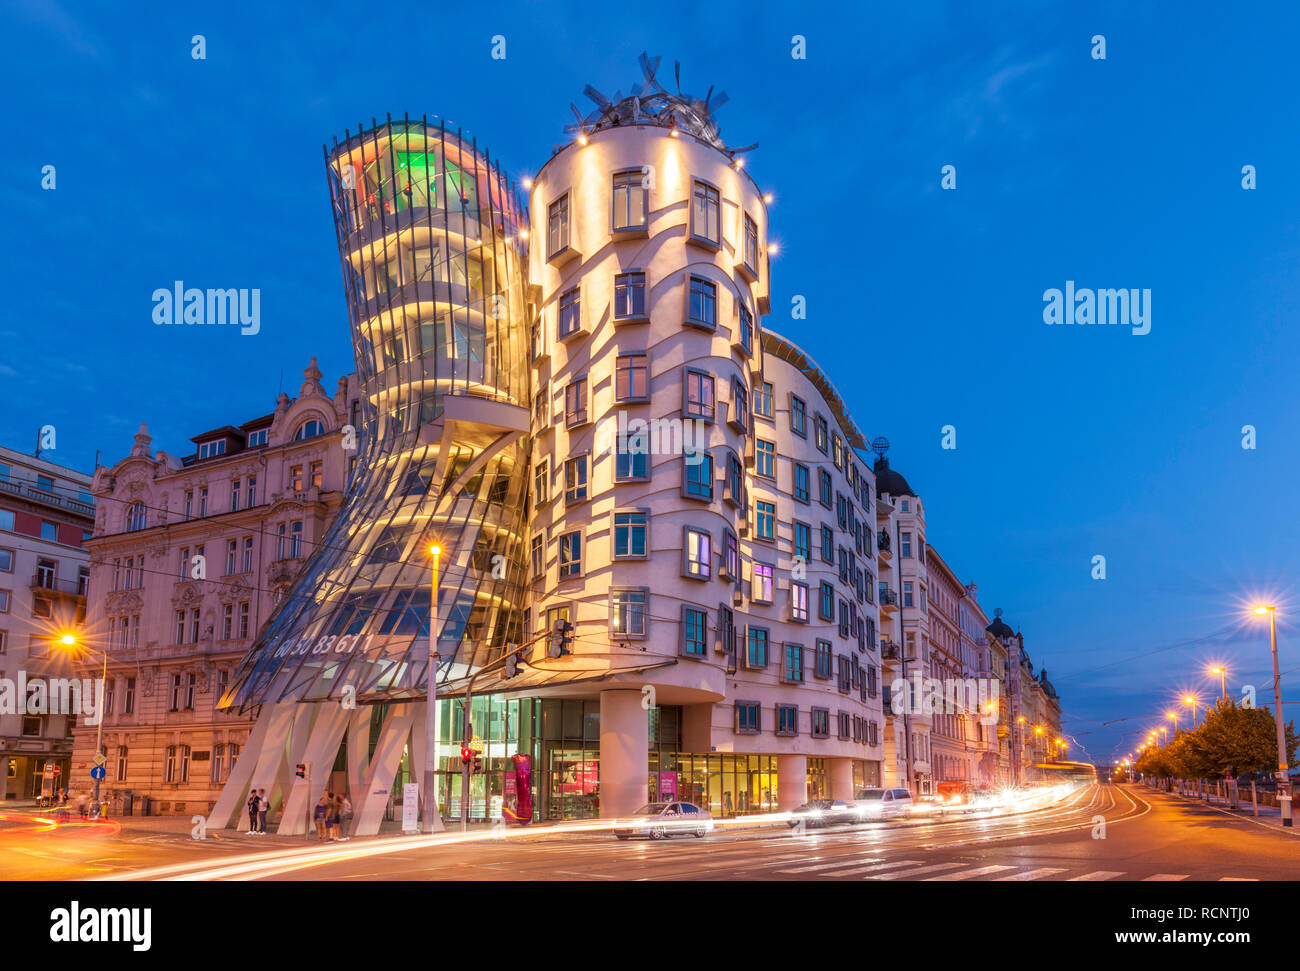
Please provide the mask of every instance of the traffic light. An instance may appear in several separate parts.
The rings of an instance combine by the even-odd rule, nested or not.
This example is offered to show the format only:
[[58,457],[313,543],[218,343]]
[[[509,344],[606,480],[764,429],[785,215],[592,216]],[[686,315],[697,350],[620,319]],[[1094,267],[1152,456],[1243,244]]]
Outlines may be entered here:
[[472,770],[474,773],[478,773],[482,772],[482,760],[481,755],[476,754],[473,763]]
[[520,661],[519,656],[516,652],[518,649],[518,644],[506,644],[506,651],[507,653],[504,668],[504,678],[509,679],[514,678],[519,672],[519,665]]
[[464,763],[472,763],[475,757],[474,751],[468,746],[463,746],[461,750],[461,757]]
[[557,658],[565,656],[571,653],[574,627],[567,619],[559,619],[555,623],[550,643],[548,649],[548,657]]
[[304,779],[308,778],[308,765],[305,763],[297,763],[295,771],[296,778]]

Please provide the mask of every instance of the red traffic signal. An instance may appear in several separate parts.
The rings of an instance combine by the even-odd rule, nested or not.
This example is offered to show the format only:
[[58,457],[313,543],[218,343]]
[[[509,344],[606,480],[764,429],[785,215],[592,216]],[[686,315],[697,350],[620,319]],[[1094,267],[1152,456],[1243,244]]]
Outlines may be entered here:
[[472,762],[475,757],[475,752],[470,747],[466,746],[461,748],[461,757],[466,762]]

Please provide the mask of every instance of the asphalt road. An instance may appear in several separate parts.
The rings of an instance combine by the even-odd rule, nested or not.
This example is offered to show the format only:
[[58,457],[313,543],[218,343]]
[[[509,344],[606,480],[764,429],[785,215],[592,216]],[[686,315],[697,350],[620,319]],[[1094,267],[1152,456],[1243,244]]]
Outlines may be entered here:
[[686,836],[660,842],[615,840],[607,831],[508,830],[449,837],[437,846],[426,836],[393,836],[324,846],[295,839],[222,834],[196,841],[184,833],[156,834],[75,827],[33,832],[8,814],[0,818],[1,876],[6,879],[355,880],[953,880],[1192,881],[1300,879],[1300,845],[1296,836],[1139,787],[1106,785],[1084,789],[1051,806],[1005,817],[952,817],[794,832],[788,829],[720,830],[702,839]]

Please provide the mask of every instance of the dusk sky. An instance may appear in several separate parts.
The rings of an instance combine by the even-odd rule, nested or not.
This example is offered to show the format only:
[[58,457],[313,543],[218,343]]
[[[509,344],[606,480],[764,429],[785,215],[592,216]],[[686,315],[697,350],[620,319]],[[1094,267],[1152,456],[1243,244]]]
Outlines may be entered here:
[[[518,179],[535,172],[559,143],[588,82],[610,96],[639,82],[638,54],[661,55],[660,80],[672,86],[672,61],[680,61],[682,90],[702,96],[712,84],[731,97],[718,116],[729,145],[760,144],[746,162],[758,185],[775,193],[772,313],[763,324],[800,344],[828,373],[866,435],[888,437],[891,461],[926,502],[928,538],[991,613],[999,606],[1060,692],[1074,756],[1123,757],[1179,693],[1218,694],[1209,663],[1227,661],[1230,686],[1256,684],[1261,704],[1272,701],[1267,628],[1242,608],[1256,596],[1278,600],[1287,714],[1300,711],[1293,584],[1300,562],[1293,483],[1300,471],[1299,343],[1290,329],[1300,303],[1300,138],[1296,123],[1298,9],[1278,4],[1267,18],[1224,3],[1183,3],[1176,18],[1124,2],[1079,4],[1068,14],[1034,3],[904,3],[832,10],[786,4],[659,4],[638,17],[603,18],[590,4],[495,5],[213,4],[136,10],[27,0],[2,7],[9,133],[0,192],[7,233],[0,361],[0,442],[30,452],[40,425],[56,426],[54,460],[86,471],[124,457],[142,420],[158,449],[188,455],[191,435],[271,412],[280,387],[295,395],[309,357],[317,355],[327,389],[354,367],[321,144],[385,113],[442,116],[474,135]],[[151,294],[180,280],[193,287],[261,288],[261,330],[155,326]],[[1045,325],[1043,292],[1075,286],[1151,290],[1151,329]],[[956,166],[956,190],[940,188],[942,166]],[[790,319],[793,296],[806,297],[807,320]],[[807,59],[791,58],[792,36],[806,36]],[[207,59],[191,58],[192,36],[204,35]],[[943,426],[955,426],[957,449],[941,448]],[[1256,427],[1257,449],[1242,448],[1243,425]],[[506,58],[491,59],[493,35],[505,36]],[[1242,188],[1244,165],[1256,167],[1257,189]],[[56,166],[56,189],[41,188],[45,165]],[[1092,58],[1095,34],[1105,35],[1105,60]],[[1106,579],[1092,579],[1096,555],[1106,556]]]

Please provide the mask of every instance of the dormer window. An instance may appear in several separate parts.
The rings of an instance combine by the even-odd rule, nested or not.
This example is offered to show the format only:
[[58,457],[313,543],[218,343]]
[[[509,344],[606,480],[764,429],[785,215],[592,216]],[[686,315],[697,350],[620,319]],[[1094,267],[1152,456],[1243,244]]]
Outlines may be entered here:
[[306,422],[299,428],[294,441],[300,441],[324,434],[325,430],[324,424],[318,420],[313,419]]
[[201,443],[199,445],[198,458],[203,459],[223,455],[226,453],[226,443],[225,439],[219,439]]
[[249,448],[266,445],[267,443],[269,429],[264,428],[250,432],[247,439],[247,444]]

